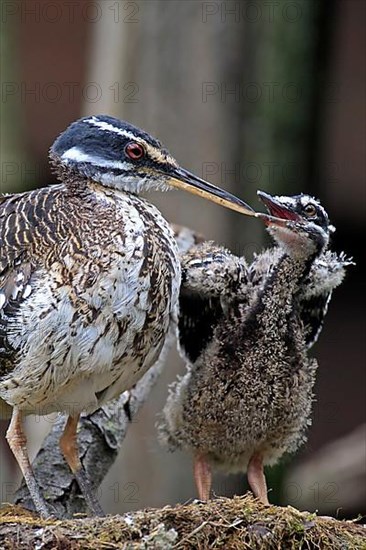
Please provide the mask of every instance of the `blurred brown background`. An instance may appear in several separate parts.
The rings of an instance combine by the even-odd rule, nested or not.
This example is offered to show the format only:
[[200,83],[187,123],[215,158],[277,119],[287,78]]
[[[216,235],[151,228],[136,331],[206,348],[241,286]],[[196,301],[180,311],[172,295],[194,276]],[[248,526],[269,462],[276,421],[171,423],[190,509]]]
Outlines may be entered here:
[[[270,471],[273,501],[346,517],[365,512],[366,408],[363,228],[365,217],[365,3],[361,0],[318,1],[308,0],[265,2],[151,0],[139,1],[44,1],[28,0],[1,3],[1,192],[14,192],[55,182],[47,164],[47,151],[53,140],[73,120],[84,115],[105,113],[127,119],[161,139],[184,167],[236,193],[257,208],[256,189],[289,194],[308,191],[321,199],[337,228],[333,247],[354,257],[358,267],[351,268],[343,286],[335,292],[321,338],[313,351],[320,363],[310,440],[299,454]],[[182,454],[168,454],[158,446],[154,425],[167,395],[167,385],[184,366],[173,351],[163,376],[137,421],[132,425],[120,457],[101,488],[102,500],[107,512],[122,512],[130,509],[184,501],[194,496],[190,458]],[[150,196],[169,220],[187,225],[230,247],[234,252],[249,255],[269,242],[258,223],[179,192]],[[10,501],[19,476],[2,437],[0,444],[1,500]],[[34,454],[51,422],[30,417],[26,424]],[[218,494],[242,493],[246,487],[241,476],[216,478],[215,489]]]

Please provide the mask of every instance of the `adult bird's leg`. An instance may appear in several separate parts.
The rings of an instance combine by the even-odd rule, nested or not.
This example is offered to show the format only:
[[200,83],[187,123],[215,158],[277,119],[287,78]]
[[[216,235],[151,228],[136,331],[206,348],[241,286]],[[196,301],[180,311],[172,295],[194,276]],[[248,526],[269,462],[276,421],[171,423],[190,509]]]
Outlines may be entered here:
[[267,488],[266,481],[263,468],[263,460],[262,456],[258,453],[254,453],[251,458],[248,465],[247,474],[248,481],[251,488],[255,496],[264,504],[269,505],[267,493]]
[[77,443],[77,427],[80,415],[72,416],[70,415],[67,420],[63,433],[60,439],[60,448],[67,462],[75,477],[88,506],[95,515],[100,516],[105,516],[104,512],[91,486],[84,469],[80,460]]
[[12,414],[11,420],[6,434],[6,438],[23,474],[24,478],[37,511],[43,518],[50,518],[52,515],[38,485],[31,466],[27,450],[27,442],[26,437],[23,431],[22,420],[22,412],[14,407]]
[[194,477],[200,501],[205,501],[209,500],[210,496],[212,481],[212,477],[211,468],[209,464],[204,455],[199,454],[195,456],[194,461]]

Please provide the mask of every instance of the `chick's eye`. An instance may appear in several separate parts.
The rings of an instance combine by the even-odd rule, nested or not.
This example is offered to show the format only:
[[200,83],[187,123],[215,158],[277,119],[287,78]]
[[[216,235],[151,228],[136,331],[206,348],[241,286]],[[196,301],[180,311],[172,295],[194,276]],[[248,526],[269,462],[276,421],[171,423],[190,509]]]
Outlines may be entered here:
[[139,160],[145,156],[145,151],[142,145],[138,143],[134,142],[131,142],[126,145],[125,150],[126,153],[129,158],[133,160]]
[[315,216],[317,212],[316,207],[312,204],[308,203],[304,208],[304,214],[310,217]]

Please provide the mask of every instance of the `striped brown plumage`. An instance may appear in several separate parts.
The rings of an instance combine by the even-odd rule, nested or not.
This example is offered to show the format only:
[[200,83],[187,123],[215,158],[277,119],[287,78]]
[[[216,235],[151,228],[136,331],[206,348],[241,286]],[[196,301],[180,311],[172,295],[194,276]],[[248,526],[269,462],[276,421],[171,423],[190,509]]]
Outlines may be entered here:
[[68,413],[68,419],[59,444],[91,509],[98,514],[103,513],[86,478],[77,450],[76,433],[79,415],[83,411],[91,412],[133,386],[161,356],[171,333],[176,328],[180,274],[178,248],[172,230],[159,211],[138,193],[152,189],[163,190],[179,187],[244,213],[253,215],[253,210],[239,199],[184,170],[158,141],[145,132],[126,122],[104,115],[82,118],[72,124],[56,140],[50,149],[50,159],[61,184],[21,194],[1,197],[0,209],[0,399],[13,409],[6,438],[21,468],[37,509],[46,518],[50,513],[31,469],[22,428],[22,415],[31,413],[46,414],[56,410]]
[[[174,312],[179,266],[172,231],[155,208],[137,196],[119,196],[95,184],[70,189],[63,184],[18,195],[3,197],[0,205],[1,233],[1,275],[0,359],[1,371],[0,394],[10,404],[32,412],[42,413],[42,409],[70,411],[70,392],[76,391],[71,407],[74,412],[96,408],[106,399],[118,395],[119,387],[107,389],[123,377],[122,388],[129,389],[160,354]],[[93,363],[92,356],[103,339],[108,340],[104,350],[105,362],[99,352],[97,363]],[[127,299],[132,309],[127,313],[118,311],[118,303],[129,293]],[[72,357],[81,346],[83,352],[75,362]],[[125,286],[125,293],[118,292],[117,285]],[[37,346],[31,345],[35,338],[39,341]]]
[[59,445],[92,511],[102,515],[102,510],[87,480],[77,451],[76,432],[81,411],[92,411],[134,385],[161,356],[171,333],[176,328],[180,275],[178,248],[172,230],[159,211],[139,195],[140,191],[182,188],[245,214],[254,215],[253,210],[241,200],[184,170],[160,143],[150,135],[126,122],[104,115],[83,118],[73,123],[56,140],[50,149],[50,159],[61,184],[21,194],[1,197],[0,204],[0,402],[12,407],[11,420],[6,437],[22,471],[37,510],[46,518],[50,512],[32,471],[22,427],[22,416],[29,413],[46,414],[53,411],[64,411],[69,415]]

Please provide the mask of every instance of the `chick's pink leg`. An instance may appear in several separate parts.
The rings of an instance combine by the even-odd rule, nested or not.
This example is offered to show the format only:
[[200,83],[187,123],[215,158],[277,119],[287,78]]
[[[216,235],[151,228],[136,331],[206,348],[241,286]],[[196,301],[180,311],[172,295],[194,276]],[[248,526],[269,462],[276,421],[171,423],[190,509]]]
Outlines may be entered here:
[[200,501],[205,501],[209,500],[210,496],[212,481],[212,475],[211,468],[205,456],[200,454],[195,456],[194,461],[194,477]]

